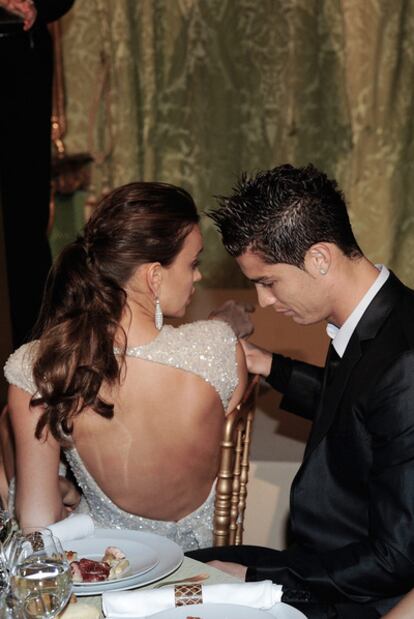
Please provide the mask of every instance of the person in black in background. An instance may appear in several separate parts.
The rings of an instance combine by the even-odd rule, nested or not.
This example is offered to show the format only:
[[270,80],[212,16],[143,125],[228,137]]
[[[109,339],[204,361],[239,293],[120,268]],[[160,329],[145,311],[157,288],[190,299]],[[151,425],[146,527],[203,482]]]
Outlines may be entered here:
[[0,186],[11,316],[14,348],[28,339],[32,328],[37,318],[47,274],[51,265],[51,255],[47,237],[49,210],[51,170],[51,123],[53,56],[52,42],[46,24],[58,19],[70,9],[75,0],[0,0]]

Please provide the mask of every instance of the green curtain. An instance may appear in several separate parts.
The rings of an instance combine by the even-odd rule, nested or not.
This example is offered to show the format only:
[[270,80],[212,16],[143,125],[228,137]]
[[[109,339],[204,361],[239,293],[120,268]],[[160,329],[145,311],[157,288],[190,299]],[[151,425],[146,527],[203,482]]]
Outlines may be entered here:
[[[91,193],[134,180],[162,180],[182,185],[194,195],[201,212],[214,207],[216,194],[228,193],[240,172],[272,167],[287,161],[297,165],[312,162],[337,179],[349,202],[352,221],[362,248],[373,261],[386,263],[409,285],[414,287],[414,215],[413,132],[414,2],[400,0],[77,0],[71,12],[62,20],[68,127],[66,142],[69,153],[89,151],[95,158]],[[221,287],[244,286],[243,279],[233,261],[226,256],[210,219],[202,218],[206,245],[203,268],[207,285]]]

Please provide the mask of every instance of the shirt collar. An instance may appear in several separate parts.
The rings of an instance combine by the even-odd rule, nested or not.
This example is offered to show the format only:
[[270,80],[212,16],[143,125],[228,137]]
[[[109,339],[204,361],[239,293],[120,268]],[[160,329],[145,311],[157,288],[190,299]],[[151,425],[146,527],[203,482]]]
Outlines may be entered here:
[[332,323],[328,323],[326,329],[328,335],[331,339],[336,352],[342,358],[354,331],[358,323],[362,317],[368,306],[389,277],[389,271],[384,265],[376,264],[376,267],[379,271],[378,276],[372,285],[341,327],[339,328]]

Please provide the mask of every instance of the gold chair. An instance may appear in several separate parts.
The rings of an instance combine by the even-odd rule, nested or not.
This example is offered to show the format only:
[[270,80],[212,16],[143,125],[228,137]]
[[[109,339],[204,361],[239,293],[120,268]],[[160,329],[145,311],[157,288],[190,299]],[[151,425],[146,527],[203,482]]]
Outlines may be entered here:
[[242,544],[244,516],[245,512],[249,469],[249,455],[253,421],[255,412],[256,400],[259,383],[259,376],[254,375],[249,382],[241,402],[234,410],[227,415],[224,429],[223,438],[220,445],[220,458],[219,469],[216,487],[213,540],[214,546],[237,545]]

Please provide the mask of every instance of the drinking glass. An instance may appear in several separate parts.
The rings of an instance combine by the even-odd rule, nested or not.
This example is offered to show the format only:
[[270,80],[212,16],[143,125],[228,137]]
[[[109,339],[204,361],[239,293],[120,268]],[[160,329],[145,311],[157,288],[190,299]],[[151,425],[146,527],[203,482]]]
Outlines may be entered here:
[[12,532],[13,524],[12,519],[10,515],[6,510],[0,509],[0,543],[5,547],[8,542]]
[[48,528],[46,527],[36,526],[32,526],[30,527],[23,527],[18,530],[18,534],[25,536],[25,537],[35,533],[39,533],[43,536],[51,536],[53,535],[52,531]]
[[23,612],[22,606],[20,601],[12,595],[11,591],[0,593],[0,615],[1,619],[26,619],[26,618]]
[[72,586],[70,567],[59,540],[47,532],[36,530],[29,534],[17,534],[14,544],[13,553],[10,561],[11,579],[11,589],[16,598],[21,601],[26,619],[52,619],[64,608],[70,597]]
[[6,558],[4,552],[2,543],[0,541],[0,595],[7,593],[9,586],[9,577]]
[[[52,537],[52,533],[49,529],[42,527],[24,527],[15,531],[8,543],[7,549],[5,549],[5,555],[8,560],[9,569],[14,564],[16,552],[20,552],[20,548],[22,543],[22,538],[26,539],[30,542],[36,540],[38,545],[39,540]],[[32,537],[36,534],[36,538]]]
[[8,567],[8,562],[2,545],[0,541],[0,619],[25,619],[20,601],[15,598],[12,593],[10,587],[10,581]]

